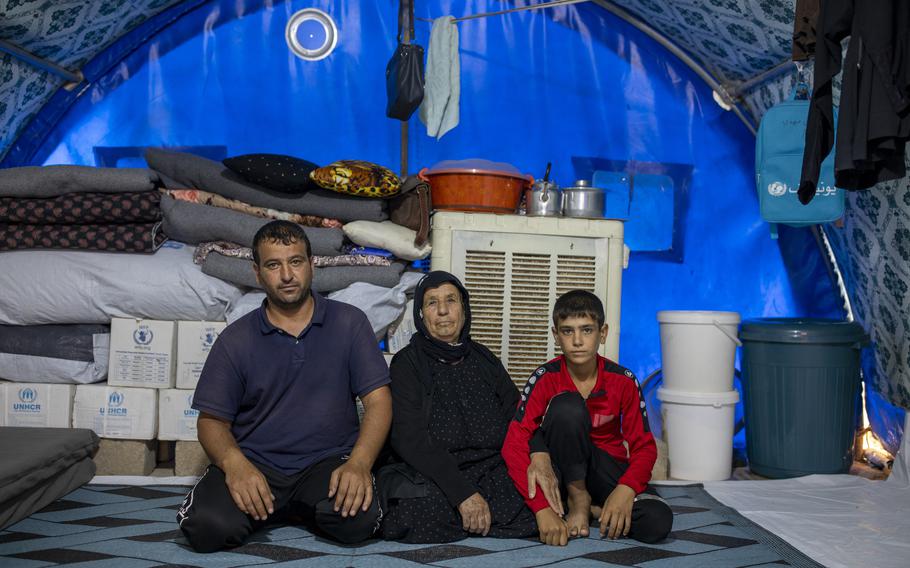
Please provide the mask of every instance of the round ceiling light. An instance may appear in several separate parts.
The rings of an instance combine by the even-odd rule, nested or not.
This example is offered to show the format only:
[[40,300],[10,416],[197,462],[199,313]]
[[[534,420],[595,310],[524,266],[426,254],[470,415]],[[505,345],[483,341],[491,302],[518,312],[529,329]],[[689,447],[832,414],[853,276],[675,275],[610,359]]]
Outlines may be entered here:
[[286,27],[286,42],[293,52],[299,57],[308,61],[316,61],[324,58],[331,54],[337,44],[338,34],[334,20],[327,13],[315,8],[307,8],[294,13],[290,18]]

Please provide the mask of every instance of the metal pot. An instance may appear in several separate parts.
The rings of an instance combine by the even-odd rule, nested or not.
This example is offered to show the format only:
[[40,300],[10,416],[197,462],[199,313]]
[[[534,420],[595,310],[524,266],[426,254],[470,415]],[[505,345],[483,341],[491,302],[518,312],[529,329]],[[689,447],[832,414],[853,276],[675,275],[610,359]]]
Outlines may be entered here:
[[554,182],[542,180],[536,180],[533,185],[532,188],[526,191],[526,211],[528,216],[560,216],[562,208],[562,193],[558,185]]
[[563,189],[562,206],[562,214],[567,217],[586,218],[603,218],[606,204],[606,192],[601,188],[591,186],[589,180],[577,180],[574,185]]

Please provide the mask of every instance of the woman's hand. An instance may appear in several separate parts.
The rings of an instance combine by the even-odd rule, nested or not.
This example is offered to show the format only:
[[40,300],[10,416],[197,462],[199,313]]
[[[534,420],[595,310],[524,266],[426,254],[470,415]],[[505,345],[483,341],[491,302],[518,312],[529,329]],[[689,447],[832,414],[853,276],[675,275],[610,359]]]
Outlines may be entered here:
[[466,499],[458,506],[458,510],[462,518],[463,529],[468,532],[487,536],[491,525],[491,513],[487,502],[479,493],[475,493]]
[[535,514],[539,532],[539,538],[541,542],[549,545],[562,546],[566,545],[569,537],[567,524],[552,508],[548,507],[539,511]]
[[559,489],[559,484],[552,466],[549,454],[545,452],[535,452],[530,455],[531,461],[527,471],[527,479],[529,496],[532,500],[536,494],[537,486],[539,485],[550,507],[562,518],[565,514]]
[[599,518],[601,537],[606,537],[613,539],[623,536],[627,536],[631,527],[631,513],[636,494],[633,489],[620,483],[610,494],[604,503],[603,510]]

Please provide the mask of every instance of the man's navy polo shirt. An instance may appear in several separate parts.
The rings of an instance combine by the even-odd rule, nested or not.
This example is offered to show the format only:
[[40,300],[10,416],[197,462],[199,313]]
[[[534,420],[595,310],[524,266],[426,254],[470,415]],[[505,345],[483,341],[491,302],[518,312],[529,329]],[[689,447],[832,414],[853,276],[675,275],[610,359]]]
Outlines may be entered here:
[[289,475],[298,472],[330,455],[350,452],[358,436],[359,426],[354,399],[390,382],[388,367],[381,353],[369,322],[364,313],[354,306],[327,299],[314,292],[315,303],[312,321],[296,338],[269,323],[264,305],[228,326],[217,339],[208,356],[194,395],[193,408],[231,422],[232,433],[244,454],[253,461]]

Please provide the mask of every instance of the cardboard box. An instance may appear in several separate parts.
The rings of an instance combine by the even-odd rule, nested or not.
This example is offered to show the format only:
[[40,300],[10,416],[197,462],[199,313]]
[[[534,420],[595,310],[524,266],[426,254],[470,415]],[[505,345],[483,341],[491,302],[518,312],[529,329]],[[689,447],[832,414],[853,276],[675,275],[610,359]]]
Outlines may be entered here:
[[176,336],[174,322],[151,320],[114,318],[111,323],[111,339],[108,384],[112,386],[120,386],[154,388],[173,388],[175,384],[174,366],[176,361],[174,356]]
[[150,440],[156,437],[158,415],[157,410],[158,397],[156,390],[139,388],[117,387],[102,384],[98,385],[77,385],[74,399],[72,426],[76,428],[88,428],[93,430],[102,438],[108,438],[138,440]]
[[177,389],[194,389],[197,383],[206,359],[211,348],[218,336],[227,324],[223,322],[214,322],[178,321],[177,326],[177,346],[176,385]]
[[199,476],[203,475],[210,462],[200,443],[192,441],[177,441],[175,449],[175,461],[174,476]]
[[46,427],[67,428],[71,427],[72,413],[75,385],[3,382],[0,386],[0,403],[3,407],[0,411],[0,426],[23,427]]
[[194,390],[172,389],[158,390],[159,402],[158,407],[159,417],[158,440],[174,440],[197,441],[197,419],[200,412],[191,408]]
[[157,442],[153,440],[123,440],[101,439],[98,453],[93,458],[96,465],[96,475],[138,475],[143,476],[151,474],[154,470],[156,465],[156,454]]

